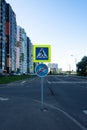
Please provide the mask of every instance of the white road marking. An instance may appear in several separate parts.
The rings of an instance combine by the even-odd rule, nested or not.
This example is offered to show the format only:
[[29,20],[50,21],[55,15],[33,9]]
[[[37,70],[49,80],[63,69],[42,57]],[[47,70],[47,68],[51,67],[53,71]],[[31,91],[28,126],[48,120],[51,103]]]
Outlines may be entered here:
[[83,110],[83,111],[87,116],[87,110]]
[[38,78],[37,77],[35,78],[30,79],[29,83],[30,82],[34,80]]
[[[2,85],[0,84],[1,85],[0,89],[10,88],[13,87],[24,84],[26,82],[28,82],[29,83],[38,78],[39,77],[34,77],[36,78],[32,78],[28,80],[24,81],[18,81],[18,83],[16,82],[17,83],[13,82],[9,84]],[[23,86],[26,87],[30,87],[28,86]]]
[[74,82],[66,81],[48,81],[47,79],[48,84],[87,84],[87,82],[80,82],[72,81]]
[[[28,81],[29,83],[36,79],[37,79],[37,77],[35,78],[28,79],[30,80]],[[27,82],[27,79],[26,81],[23,81],[20,83],[25,84],[23,83]]]
[[21,83],[23,84],[27,81],[23,81]]
[[[74,118],[66,112],[59,108],[50,104],[46,103],[43,104],[51,108],[61,112],[63,114],[75,123],[79,128],[83,130],[87,130],[87,128],[85,127],[81,124]],[[37,100],[32,100],[34,101],[41,104],[41,101]]]
[[0,97],[1,102],[2,101],[6,101],[10,99],[6,98]]

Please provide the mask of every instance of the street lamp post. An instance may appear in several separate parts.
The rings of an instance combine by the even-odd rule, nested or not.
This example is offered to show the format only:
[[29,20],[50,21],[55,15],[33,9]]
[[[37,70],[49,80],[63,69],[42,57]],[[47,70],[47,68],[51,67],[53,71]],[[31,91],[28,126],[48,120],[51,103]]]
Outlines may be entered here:
[[77,58],[72,54],[71,56],[75,58],[75,65],[77,71],[77,65],[76,67],[77,63]]

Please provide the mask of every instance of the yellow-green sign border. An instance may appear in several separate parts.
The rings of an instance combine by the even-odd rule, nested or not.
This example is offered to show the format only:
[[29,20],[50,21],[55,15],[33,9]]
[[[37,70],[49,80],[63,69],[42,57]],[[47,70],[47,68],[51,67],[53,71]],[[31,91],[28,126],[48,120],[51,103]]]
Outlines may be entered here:
[[[33,62],[51,62],[51,45],[46,44],[48,45],[43,44],[45,45],[39,44],[41,45],[37,44],[39,45],[36,44],[34,45],[33,46]],[[36,50],[37,46],[39,48],[48,48],[48,60],[37,60],[36,57]]]

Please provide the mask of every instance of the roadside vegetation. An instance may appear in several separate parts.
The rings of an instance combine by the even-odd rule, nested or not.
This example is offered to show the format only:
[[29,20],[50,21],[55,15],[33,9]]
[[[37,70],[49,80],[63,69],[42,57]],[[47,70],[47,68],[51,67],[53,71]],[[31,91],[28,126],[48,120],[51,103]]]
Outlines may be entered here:
[[87,56],[84,56],[81,60],[81,61],[77,63],[77,75],[82,76],[87,76]]
[[5,84],[10,83],[16,81],[25,79],[30,78],[32,78],[36,76],[34,75],[24,75],[16,76],[18,75],[14,76],[0,76],[0,84]]

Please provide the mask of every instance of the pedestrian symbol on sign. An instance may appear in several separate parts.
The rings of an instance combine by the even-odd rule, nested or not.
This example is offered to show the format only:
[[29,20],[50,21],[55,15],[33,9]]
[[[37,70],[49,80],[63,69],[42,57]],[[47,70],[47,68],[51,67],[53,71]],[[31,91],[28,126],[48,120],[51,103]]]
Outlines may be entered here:
[[43,48],[42,47],[37,55],[37,58],[48,58],[48,57]]
[[36,59],[39,60],[47,60],[48,58],[48,48],[46,47],[36,47]]
[[33,61],[36,62],[50,62],[51,60],[51,46],[49,45],[33,45]]

